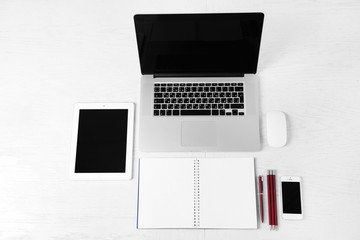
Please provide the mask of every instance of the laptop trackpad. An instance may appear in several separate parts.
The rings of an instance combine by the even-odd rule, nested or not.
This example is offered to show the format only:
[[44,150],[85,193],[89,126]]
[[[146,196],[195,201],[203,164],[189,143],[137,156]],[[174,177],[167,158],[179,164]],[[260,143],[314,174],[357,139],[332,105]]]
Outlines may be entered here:
[[182,146],[216,146],[217,139],[216,138],[216,124],[217,123],[208,121],[204,122],[199,121],[195,122],[187,121],[186,122],[182,122],[181,131],[182,131],[181,138],[181,142]]

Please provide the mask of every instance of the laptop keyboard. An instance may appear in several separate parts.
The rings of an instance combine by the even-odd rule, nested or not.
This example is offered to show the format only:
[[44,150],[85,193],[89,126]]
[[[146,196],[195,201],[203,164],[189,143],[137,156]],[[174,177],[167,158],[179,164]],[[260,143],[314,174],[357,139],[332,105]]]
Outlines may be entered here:
[[199,116],[203,115],[210,116],[241,116],[245,115],[244,100],[244,84],[240,82],[218,83],[172,83],[154,83],[154,107],[153,116]]

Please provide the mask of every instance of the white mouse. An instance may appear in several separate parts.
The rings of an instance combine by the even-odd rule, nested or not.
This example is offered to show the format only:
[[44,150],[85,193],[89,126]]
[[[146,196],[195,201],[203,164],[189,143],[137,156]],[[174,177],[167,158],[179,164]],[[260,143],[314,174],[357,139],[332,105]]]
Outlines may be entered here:
[[284,113],[279,111],[271,111],[273,112],[268,112],[266,115],[267,134],[267,138],[268,144],[272,147],[284,147],[287,141],[287,128],[286,117]]

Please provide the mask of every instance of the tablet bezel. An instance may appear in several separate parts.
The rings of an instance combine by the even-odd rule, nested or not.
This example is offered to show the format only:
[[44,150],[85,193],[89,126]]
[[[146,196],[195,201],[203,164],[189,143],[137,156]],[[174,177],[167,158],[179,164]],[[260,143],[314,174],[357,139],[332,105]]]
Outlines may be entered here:
[[[70,175],[71,180],[129,180],[132,178],[133,154],[134,120],[134,103],[78,103],[75,104],[73,124],[72,143],[71,150]],[[127,133],[125,173],[75,173],[76,154],[77,146],[78,133],[79,121],[79,116],[80,110],[85,109],[124,109],[128,110]]]

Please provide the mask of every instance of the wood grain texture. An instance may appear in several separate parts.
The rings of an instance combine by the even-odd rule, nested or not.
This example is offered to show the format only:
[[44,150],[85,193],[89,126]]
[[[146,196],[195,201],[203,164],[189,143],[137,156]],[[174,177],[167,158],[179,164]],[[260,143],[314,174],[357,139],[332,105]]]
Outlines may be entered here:
[[[346,239],[359,236],[358,219],[360,215],[360,50],[360,34],[358,30],[360,10],[360,3],[354,0],[302,1],[269,0],[247,1],[228,0],[166,1],[77,0],[49,1],[36,0],[28,1],[11,1],[1,0],[0,8],[0,239],[207,239]],[[266,169],[277,169],[279,175],[299,175],[303,177],[303,186],[305,219],[301,221],[285,221],[279,218],[279,232],[270,232],[267,224],[260,224],[258,230],[136,230],[137,173],[132,181],[82,182],[70,181],[67,174],[70,154],[73,108],[75,102],[136,102],[136,113],[139,109],[139,82],[140,72],[132,16],[137,13],[216,12],[232,12],[261,11],[265,13],[265,22],[259,64],[261,113],[264,118],[266,111],[279,110],[287,113],[289,142],[286,147],[279,149],[270,148],[266,142],[266,128],[263,117],[261,125],[263,145],[262,151],[254,153],[196,153],[196,156],[217,157],[256,156],[256,174],[264,174]],[[169,156],[185,157],[195,155],[191,153],[141,153],[138,149],[138,115],[136,114],[134,159],[140,157]],[[138,163],[134,160],[134,169]]]

